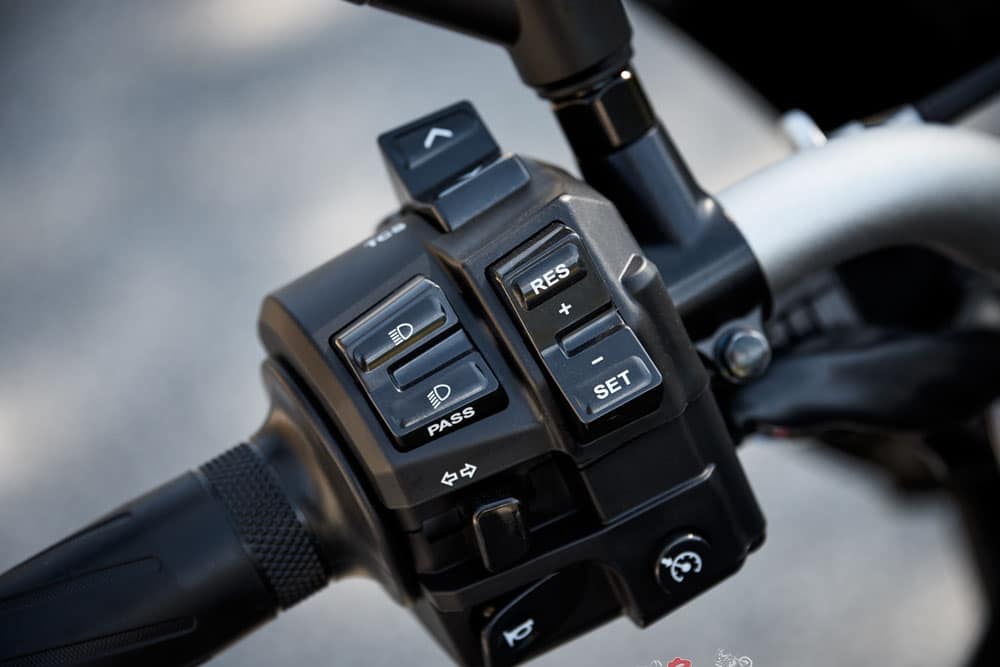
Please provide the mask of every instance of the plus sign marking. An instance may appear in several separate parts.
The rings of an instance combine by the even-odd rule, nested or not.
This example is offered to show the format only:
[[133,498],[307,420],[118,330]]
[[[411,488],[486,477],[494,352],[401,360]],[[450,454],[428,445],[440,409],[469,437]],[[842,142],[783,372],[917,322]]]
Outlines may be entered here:
[[572,306],[571,304],[561,303],[561,307],[557,311],[564,315],[569,315]]

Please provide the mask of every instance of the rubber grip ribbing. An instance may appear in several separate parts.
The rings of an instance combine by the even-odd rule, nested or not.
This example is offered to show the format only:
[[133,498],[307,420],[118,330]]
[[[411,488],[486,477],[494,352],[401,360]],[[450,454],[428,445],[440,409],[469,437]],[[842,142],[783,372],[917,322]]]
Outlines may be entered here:
[[241,446],[208,463],[200,473],[188,473],[128,503],[83,530],[0,576],[0,667],[83,665],[118,665],[169,666],[198,664],[327,582],[317,552],[271,472],[249,447]]

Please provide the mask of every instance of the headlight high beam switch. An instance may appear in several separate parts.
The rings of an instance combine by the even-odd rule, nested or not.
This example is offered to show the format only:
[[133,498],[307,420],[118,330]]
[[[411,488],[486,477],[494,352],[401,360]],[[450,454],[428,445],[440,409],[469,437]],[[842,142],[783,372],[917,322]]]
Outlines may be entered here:
[[504,406],[505,397],[494,374],[469,339],[441,288],[426,277],[416,277],[375,308],[332,339],[331,343],[349,364],[400,449],[405,451],[426,443],[495,412]]
[[653,408],[661,393],[662,377],[633,331],[622,319],[580,236],[561,223],[555,223],[492,268],[493,277],[520,323],[525,334],[569,408],[586,434],[595,436]]

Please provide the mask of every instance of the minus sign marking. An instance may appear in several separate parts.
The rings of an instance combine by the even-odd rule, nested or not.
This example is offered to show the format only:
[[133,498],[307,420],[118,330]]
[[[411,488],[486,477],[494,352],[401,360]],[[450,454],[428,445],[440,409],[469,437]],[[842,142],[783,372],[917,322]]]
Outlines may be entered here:
[[591,361],[591,365],[596,365],[604,360],[604,356],[599,356]]

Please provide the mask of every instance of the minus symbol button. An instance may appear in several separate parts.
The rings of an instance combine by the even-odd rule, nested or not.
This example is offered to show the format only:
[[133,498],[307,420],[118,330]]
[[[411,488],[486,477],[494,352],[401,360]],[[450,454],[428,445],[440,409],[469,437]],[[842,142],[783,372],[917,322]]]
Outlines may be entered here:
[[604,360],[604,356],[599,356],[597,357],[591,361],[591,366],[596,365],[603,361]]

